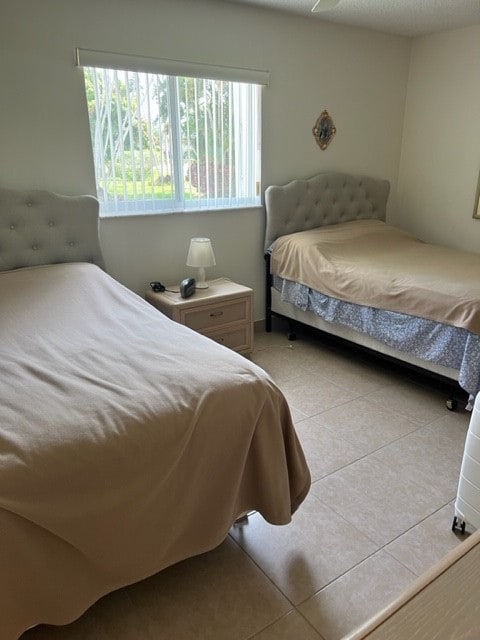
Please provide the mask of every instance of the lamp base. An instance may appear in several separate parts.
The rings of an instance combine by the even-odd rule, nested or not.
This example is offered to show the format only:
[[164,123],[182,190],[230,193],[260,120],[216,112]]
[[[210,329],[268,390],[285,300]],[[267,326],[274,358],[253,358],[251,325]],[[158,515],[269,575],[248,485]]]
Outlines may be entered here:
[[196,288],[199,289],[207,289],[208,287],[208,283],[206,282],[205,275],[205,268],[203,267],[199,267],[198,272],[198,276],[196,280]]

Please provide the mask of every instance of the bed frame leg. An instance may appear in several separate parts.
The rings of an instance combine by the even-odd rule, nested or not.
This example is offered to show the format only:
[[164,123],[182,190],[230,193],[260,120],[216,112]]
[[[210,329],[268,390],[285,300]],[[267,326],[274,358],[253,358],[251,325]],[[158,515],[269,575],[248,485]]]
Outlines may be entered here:
[[287,339],[290,341],[294,341],[298,338],[297,337],[295,329],[295,325],[293,321],[289,319],[288,324],[288,328]]
[[449,411],[456,411],[458,407],[458,401],[454,397],[450,397],[446,402],[446,406]]
[[265,325],[265,329],[267,333],[270,333],[272,329],[272,317],[271,310],[267,308],[266,311]]
[[272,321],[271,298],[272,276],[270,272],[270,255],[268,253],[264,255],[266,266],[265,280],[266,286],[266,298],[265,321],[265,329],[267,333],[270,333],[272,329]]

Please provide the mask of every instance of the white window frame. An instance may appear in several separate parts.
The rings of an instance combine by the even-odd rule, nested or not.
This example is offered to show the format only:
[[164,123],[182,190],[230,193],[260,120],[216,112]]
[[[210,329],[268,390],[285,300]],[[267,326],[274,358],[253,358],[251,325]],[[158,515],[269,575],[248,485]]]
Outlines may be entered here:
[[[259,85],[268,85],[269,75],[267,71],[219,66],[175,60],[151,58],[76,48],[75,60],[78,67],[91,67],[97,70],[111,70],[102,73],[131,72],[128,77],[138,82],[139,74],[151,74],[167,76],[169,101],[170,145],[175,150],[172,154],[173,175],[175,186],[173,190],[174,198],[157,200],[142,193],[140,199],[126,197],[126,188],[119,198],[115,193],[106,199],[99,193],[101,216],[119,216],[152,213],[165,213],[203,209],[241,208],[260,205],[261,127],[261,91]],[[212,194],[207,190],[207,195],[185,198],[183,156],[179,151],[182,147],[180,128],[179,88],[181,80],[195,78],[194,86],[216,80],[229,83],[227,87],[233,92],[232,99],[237,106],[232,124],[237,137],[242,143],[233,145],[235,149],[235,188],[226,193],[234,193],[233,197],[219,197],[219,190],[215,187]],[[96,158],[95,163],[97,186],[100,181],[97,172],[101,164]],[[217,170],[211,180],[217,185],[219,179]],[[223,192],[224,173],[222,170],[220,196]],[[93,140],[94,152],[97,146]],[[238,168],[244,169],[242,174]]]

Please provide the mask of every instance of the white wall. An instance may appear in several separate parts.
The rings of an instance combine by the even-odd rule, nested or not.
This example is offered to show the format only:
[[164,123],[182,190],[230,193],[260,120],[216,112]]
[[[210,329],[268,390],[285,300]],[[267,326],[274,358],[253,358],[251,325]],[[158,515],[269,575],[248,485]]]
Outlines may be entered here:
[[[265,69],[271,72],[271,85],[264,91],[263,128],[263,187],[330,169],[388,178],[395,188],[398,173],[411,41],[355,28],[342,27],[302,17],[209,0],[41,0],[17,0],[3,7],[0,23],[0,141],[0,183],[5,186],[46,188],[70,194],[95,193],[95,188],[82,71],[73,66],[73,49],[79,47]],[[201,234],[212,237],[218,265],[206,275],[214,278],[224,274],[255,289],[255,319],[264,317],[263,247],[264,211],[260,208],[230,212],[212,212],[102,220],[101,239],[109,272],[140,294],[152,278],[174,283],[188,274],[184,264],[190,236]],[[319,113],[326,108],[332,114],[338,132],[328,151],[320,151],[311,132]]]
[[392,220],[425,240],[480,253],[480,221],[472,218],[476,191],[480,168],[480,25],[467,28],[449,31],[413,40],[405,117],[404,133],[398,185],[397,204]]

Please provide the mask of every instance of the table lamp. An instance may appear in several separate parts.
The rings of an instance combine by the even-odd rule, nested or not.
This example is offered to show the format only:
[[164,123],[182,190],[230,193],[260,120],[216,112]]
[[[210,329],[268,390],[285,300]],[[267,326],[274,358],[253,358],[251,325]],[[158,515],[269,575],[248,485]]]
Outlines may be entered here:
[[215,258],[210,238],[196,237],[191,239],[186,264],[189,266],[198,268],[198,277],[196,280],[196,289],[205,289],[209,287],[205,279],[205,268],[208,267],[215,266],[216,264]]

